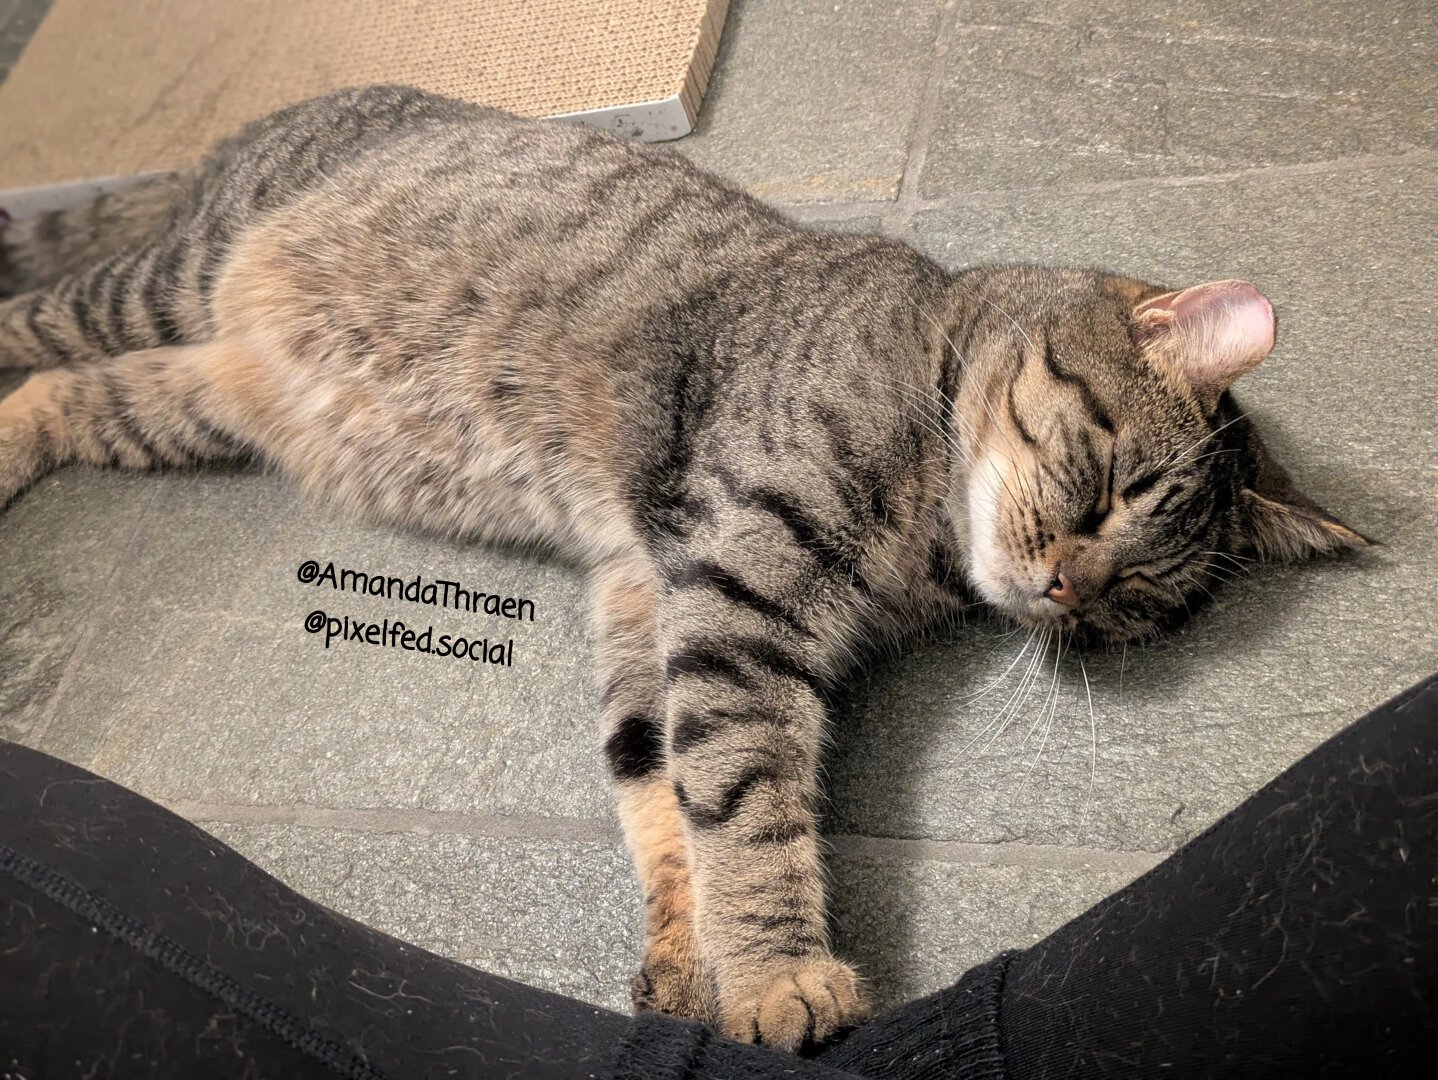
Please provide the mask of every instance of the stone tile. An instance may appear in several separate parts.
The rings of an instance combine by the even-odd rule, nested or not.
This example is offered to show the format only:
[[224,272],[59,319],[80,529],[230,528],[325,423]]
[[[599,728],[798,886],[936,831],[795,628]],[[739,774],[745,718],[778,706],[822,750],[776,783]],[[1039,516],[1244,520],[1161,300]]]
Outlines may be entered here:
[[125,613],[151,607],[175,612],[250,617],[267,613],[267,607],[253,608],[241,600],[253,592],[256,578],[270,578],[272,563],[285,536],[299,526],[307,508],[288,482],[256,468],[217,466],[168,473],[154,479],[152,511],[138,534],[123,574],[116,583],[114,601]]
[[[138,630],[108,635],[80,669],[64,715],[47,746],[156,798],[221,803],[303,803],[333,807],[411,806],[485,813],[605,816],[611,805],[599,747],[598,706],[581,579],[570,569],[542,560],[363,526],[289,496],[260,476],[205,481],[164,479],[165,514],[154,514],[154,535],[173,525],[172,549],[148,548],[132,560],[111,623]],[[296,569],[308,558],[377,575],[458,581],[468,589],[522,596],[535,604],[534,623],[300,584]],[[304,617],[314,611],[371,622],[402,620],[410,628],[475,639],[513,640],[513,667],[503,667],[338,639],[329,645],[303,629]]]
[[[1357,49],[1355,37],[1325,37],[1312,26],[1281,19],[1255,32],[1247,5],[1239,26],[1231,25],[1225,4],[1201,17],[1166,4],[1118,5],[1076,0],[1052,5],[964,4],[949,42],[936,119],[921,189],[930,198],[965,191],[1081,185],[1138,178],[1193,175],[1431,149],[1438,145],[1438,104],[1433,103],[1431,74],[1438,52],[1422,28],[1432,21],[1396,10],[1402,30],[1395,33],[1390,20],[1358,16],[1358,5],[1324,5],[1343,9],[1335,27],[1373,43]],[[1313,35],[1294,41],[1285,36],[1299,28]]]
[[[1317,283],[1332,283],[1323,300],[1327,309],[1352,314],[1385,298],[1395,276],[1411,270],[1414,259],[1432,258],[1426,241],[1433,225],[1434,170],[1426,162],[1334,170],[1310,175],[1257,175],[1223,181],[1130,186],[1119,192],[1072,193],[1040,192],[980,197],[914,216],[911,237],[918,247],[951,267],[991,261],[1033,261],[1103,265],[1160,281],[1187,281],[1223,273],[1241,273],[1298,301]],[[1386,304],[1388,323],[1427,317],[1426,304],[1411,312]]]
[[967,865],[923,859],[842,855],[831,859],[831,895],[836,949],[868,978],[878,1008],[885,1009],[952,984],[967,970],[1003,950],[1031,945],[1136,877],[1138,872],[1084,869],[1049,869],[1029,866]]
[[103,626],[107,589],[111,588],[118,563],[139,526],[154,491],[149,478],[115,472],[68,469],[49,475],[0,514],[0,702],[0,737],[23,739],[47,715],[73,653],[92,625]]
[[959,0],[959,23],[991,25],[1030,23],[1086,28],[1099,32],[1123,32],[1164,39],[1258,42],[1338,48],[1385,46],[1396,44],[1427,46],[1438,40],[1438,15],[1425,0],[1390,0],[1369,4],[1348,2],[1313,5],[1256,5],[1243,0],[1212,0],[1200,6],[1179,4],[1166,0]]
[[[357,521],[297,496],[278,478],[244,470],[142,476],[75,468],[54,475],[0,517],[0,536],[17,555],[0,563],[6,677],[0,685],[5,734],[23,738],[47,710],[84,626],[95,625],[88,650],[77,658],[53,726],[32,742],[158,797],[213,802],[299,802],[338,807],[402,806],[591,817],[610,814],[607,780],[602,762],[583,580],[576,572],[550,561],[402,533]],[[468,589],[525,597],[535,604],[532,623],[300,584],[296,570],[308,559],[378,575],[458,581]],[[411,627],[475,639],[514,639],[514,667],[507,668],[352,642],[324,643],[302,629],[305,616],[316,609],[365,621],[401,620]]]
[[[397,551],[411,551],[410,566],[442,568],[494,591],[525,596],[535,602],[535,622],[504,624],[515,640],[515,666],[475,680],[468,716],[441,748],[420,794],[420,804],[429,809],[489,813],[608,817],[612,812],[608,775],[601,752],[598,685],[594,672],[594,644],[589,635],[586,582],[577,570],[542,559],[403,537]],[[503,620],[480,619],[485,625],[499,625]]]
[[452,715],[435,714],[424,694],[465,696],[468,675],[429,657],[405,656],[411,662],[401,671],[386,650],[358,645],[327,650],[300,627],[218,618],[207,620],[187,640],[177,643],[168,665],[147,675],[143,690],[115,707],[122,711],[92,759],[94,770],[161,801],[312,803],[324,806],[412,806],[434,749]]
[[53,707],[53,719],[46,727],[29,733],[22,741],[46,752],[88,768],[106,771],[106,765],[95,762],[99,749],[112,739],[126,740],[147,716],[163,716],[178,724],[193,713],[203,715],[210,709],[208,701],[201,707],[188,696],[196,644],[213,627],[206,618],[152,607],[120,615],[111,607],[98,620],[83,649],[71,659],[68,678]]
[[779,202],[867,201],[892,199],[897,193],[929,68],[928,60],[943,8],[942,0],[861,0],[840,5],[827,0],[797,0],[785,3],[732,3],[712,83],[696,132],[674,148],[763,198]]
[[208,830],[311,899],[427,949],[528,984],[574,996],[603,1007],[628,1012],[628,981],[639,959],[641,906],[626,853],[613,842],[526,841],[447,835],[387,834],[290,826],[204,823]]
[[[792,220],[819,231],[855,235],[862,235],[880,232],[884,229],[884,218],[877,214],[865,213],[850,215],[851,207],[840,207],[815,204],[808,206],[790,206],[782,208]],[[836,210],[843,211],[836,216],[828,216]]]
[[1358,102],[1295,98],[1272,98],[1170,89],[1166,111],[1166,143],[1173,157],[1193,165],[1172,172],[1201,173],[1328,161],[1365,155],[1397,155],[1438,147],[1438,107],[1370,99]]
[[[1082,31],[1082,47],[1074,54],[1073,69],[1083,80],[1173,84],[1191,92],[1258,97],[1321,100],[1331,98],[1351,102],[1405,103],[1413,110],[1425,109],[1424,94],[1432,79],[1430,46],[1386,32],[1362,50],[1337,40],[1311,45],[1255,37],[1250,35],[1207,37],[1169,31],[1154,35],[1151,25],[1104,26],[1091,21]],[[1160,37],[1161,47],[1151,47],[1145,38]]]
[[1169,175],[1184,167],[1163,152],[1160,133],[1166,99],[1162,86],[1153,82],[1104,82],[1081,79],[1073,58],[1083,46],[1077,30],[1027,25],[1014,28],[957,27],[950,43],[938,94],[938,110],[921,181],[921,191],[928,198],[956,191],[1020,188]]
[[10,24],[20,7],[20,0],[0,0],[0,33],[8,29]]

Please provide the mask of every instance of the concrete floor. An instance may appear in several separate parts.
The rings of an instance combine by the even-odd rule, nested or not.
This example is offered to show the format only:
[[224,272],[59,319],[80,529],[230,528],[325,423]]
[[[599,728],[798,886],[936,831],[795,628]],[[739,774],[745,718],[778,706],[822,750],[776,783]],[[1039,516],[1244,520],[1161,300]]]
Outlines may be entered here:
[[[1386,545],[1346,564],[1260,570],[1162,648],[1091,658],[1096,751],[1077,665],[1062,666],[1052,735],[1026,737],[1039,697],[1003,739],[974,741],[1017,678],[969,707],[961,699],[1003,673],[1019,641],[982,622],[956,641],[922,648],[856,687],[837,717],[829,771],[834,906],[840,948],[871,974],[884,1003],[940,986],[997,949],[1030,943],[1157,861],[1360,713],[1438,666],[1438,472],[1434,458],[1438,389],[1438,111],[1436,14],[1425,0],[1276,5],[1094,0],[892,0],[857,2],[736,2],[700,131],[677,148],[807,220],[898,234],[951,266],[996,259],[1097,263],[1176,284],[1241,275],[1262,284],[1281,315],[1280,348],[1242,390],[1310,495]],[[595,733],[596,696],[580,579],[562,566],[355,525],[257,473],[138,475],[70,469],[46,479],[0,518],[0,733],[78,762],[177,809],[317,900],[441,953],[619,1009],[638,952],[637,898],[614,825]],[[302,560],[438,578],[533,599],[538,620],[515,628],[515,668],[486,668],[358,645],[325,649],[300,623],[321,598],[295,580]],[[43,2],[0,0],[0,48],[15,48]],[[420,608],[324,596],[327,605],[357,616],[413,616]],[[482,635],[496,621],[436,611],[440,628]]]

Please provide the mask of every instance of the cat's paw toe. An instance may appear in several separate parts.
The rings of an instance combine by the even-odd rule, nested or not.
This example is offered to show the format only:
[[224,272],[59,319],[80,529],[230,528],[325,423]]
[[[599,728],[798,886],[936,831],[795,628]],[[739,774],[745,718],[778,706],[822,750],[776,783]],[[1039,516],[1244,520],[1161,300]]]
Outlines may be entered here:
[[772,974],[767,981],[757,984],[749,994],[739,994],[723,1008],[724,1034],[741,1041],[755,1042],[786,1052],[795,1052],[805,1046],[823,1043],[837,1034],[861,1023],[869,1016],[869,1003],[861,980],[850,966],[828,956],[796,963]]
[[681,1018],[695,1019],[707,1023],[712,1021],[714,1009],[712,983],[699,961],[683,962],[650,956],[630,981],[631,998],[635,1012],[654,1011]]

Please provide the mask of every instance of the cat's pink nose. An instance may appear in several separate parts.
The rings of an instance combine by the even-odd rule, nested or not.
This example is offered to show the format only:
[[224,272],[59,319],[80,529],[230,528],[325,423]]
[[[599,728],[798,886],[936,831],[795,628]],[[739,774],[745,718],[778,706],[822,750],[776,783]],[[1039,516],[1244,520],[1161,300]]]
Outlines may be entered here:
[[1065,573],[1060,569],[1055,571],[1055,577],[1045,594],[1050,599],[1069,608],[1077,608],[1080,601],[1077,591]]

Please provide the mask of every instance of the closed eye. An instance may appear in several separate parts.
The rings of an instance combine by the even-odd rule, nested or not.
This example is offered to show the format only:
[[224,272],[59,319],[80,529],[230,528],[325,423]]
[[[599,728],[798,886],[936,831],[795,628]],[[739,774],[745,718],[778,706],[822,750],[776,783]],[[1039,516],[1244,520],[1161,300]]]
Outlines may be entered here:
[[1185,568],[1193,552],[1192,546],[1168,558],[1161,557],[1142,564],[1137,564],[1120,570],[1116,576],[1120,581],[1129,582],[1137,580],[1153,586],[1159,586],[1162,580]]
[[1137,499],[1152,488],[1164,474],[1160,471],[1152,470],[1127,483],[1120,496],[1126,503]]
[[1129,568],[1121,571],[1116,575],[1119,581],[1126,584],[1132,584],[1139,583],[1155,586],[1159,583],[1146,568]]

